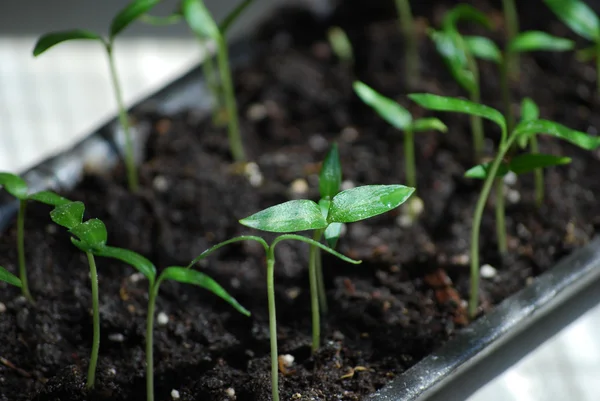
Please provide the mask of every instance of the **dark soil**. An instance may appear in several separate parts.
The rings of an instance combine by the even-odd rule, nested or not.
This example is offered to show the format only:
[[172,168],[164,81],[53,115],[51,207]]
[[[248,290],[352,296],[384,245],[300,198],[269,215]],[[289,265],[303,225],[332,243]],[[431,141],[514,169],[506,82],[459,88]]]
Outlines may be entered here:
[[[87,177],[68,197],[85,202],[88,216],[102,218],[109,230],[109,243],[141,252],[160,267],[186,263],[212,244],[249,231],[236,221],[268,206],[297,197],[317,199],[319,165],[331,140],[339,142],[344,178],[355,185],[404,183],[402,137],[352,95],[353,72],[334,58],[324,38],[327,27],[341,24],[352,40],[356,53],[355,76],[409,107],[418,117],[425,112],[406,101],[403,68],[403,45],[390,2],[351,1],[326,21],[298,11],[282,12],[259,32],[263,49],[253,63],[235,72],[247,152],[258,165],[265,181],[257,189],[233,170],[223,132],[192,112],[175,116],[137,116],[153,122],[154,128],[147,147],[147,158],[140,169],[143,191],[133,196],[125,188],[122,168],[110,177]],[[461,177],[473,161],[467,117],[447,114],[441,116],[450,128],[447,134],[427,133],[417,136],[418,192],[426,210],[415,225],[402,228],[397,222],[400,210],[349,226],[338,250],[364,262],[356,267],[324,255],[324,268],[330,312],[323,320],[323,348],[313,357],[310,352],[310,317],[306,246],[288,242],[278,246],[276,272],[279,351],[296,357],[293,366],[281,378],[282,400],[357,400],[379,388],[448,340],[461,329],[462,315],[455,299],[468,299],[468,245],[473,209],[482,183]],[[28,305],[15,289],[1,284],[1,299],[7,310],[0,314],[0,400],[145,400],[144,355],[147,284],[131,268],[110,260],[99,260],[102,341],[96,390],[88,394],[83,389],[92,337],[90,290],[86,258],[71,245],[66,232],[50,224],[47,207],[31,204],[28,210],[26,241],[30,282],[37,304]],[[155,326],[155,375],[157,400],[170,400],[173,388],[179,391],[181,400],[218,400],[261,401],[270,399],[269,352],[265,267],[262,249],[249,242],[226,248],[201,266],[253,313],[251,319],[240,315],[215,296],[196,287],[167,283],[162,286],[156,311],[169,315],[169,323]],[[483,221],[481,261],[497,267],[497,276],[482,280],[482,314],[599,232],[600,152],[585,152],[553,139],[541,138],[542,151],[574,157],[571,165],[546,170],[546,203],[538,210],[533,203],[532,177],[524,176],[508,188],[521,199],[506,206],[510,253],[504,258],[497,256],[492,201]],[[593,67],[575,61],[571,54],[540,54],[522,57],[522,80],[512,88],[516,100],[528,95],[539,103],[542,116],[595,135],[600,125]],[[450,95],[462,95],[426,37],[420,41],[423,80],[415,90]],[[571,37],[570,32],[550,15],[538,1],[519,2],[523,29],[536,28]],[[501,108],[495,66],[482,63],[484,103]],[[0,263],[15,271],[15,230],[13,226],[0,239]],[[445,2],[415,2],[415,13],[438,27]],[[478,2],[479,7],[501,23],[498,3]],[[488,154],[492,152],[498,130],[486,124]],[[294,194],[291,190],[294,180],[307,180],[308,193]],[[440,288],[434,282],[448,278],[454,283]],[[490,34],[501,41],[501,27]]]

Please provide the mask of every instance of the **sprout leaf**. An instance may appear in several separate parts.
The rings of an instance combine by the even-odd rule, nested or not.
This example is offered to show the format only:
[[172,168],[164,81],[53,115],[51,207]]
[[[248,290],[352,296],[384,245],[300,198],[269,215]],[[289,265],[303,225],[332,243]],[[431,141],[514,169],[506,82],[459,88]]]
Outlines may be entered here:
[[[487,178],[489,173],[489,169],[491,168],[492,163],[482,163],[471,168],[465,172],[464,176],[468,178],[479,179],[483,180]],[[496,173],[496,177],[503,177],[510,171],[508,165],[505,163],[501,163]]]
[[410,126],[410,129],[415,132],[426,131],[431,131],[433,130],[443,132],[447,132],[447,127],[442,121],[437,118],[422,118],[420,119],[414,120]]
[[412,115],[395,101],[380,94],[365,84],[357,80],[353,85],[356,93],[361,99],[366,104],[373,108],[383,119],[396,128],[400,130],[405,130],[412,123]]
[[446,64],[450,70],[452,75],[462,88],[470,92],[474,91],[476,87],[475,77],[472,71],[468,68],[467,58],[465,52],[457,42],[458,39],[457,34],[453,35],[440,31],[436,31],[431,28],[428,32],[430,37],[434,43],[437,50],[443,58]]
[[241,220],[240,223],[246,226],[264,231],[284,233],[327,228],[327,221],[323,216],[319,207],[314,201],[308,200],[292,200],[281,204],[270,207]]
[[29,196],[28,199],[32,200],[49,205],[54,207],[66,204],[71,202],[70,200],[59,195],[51,191],[40,191]]
[[465,44],[470,52],[477,58],[488,61],[490,61],[500,64],[502,61],[502,54],[500,50],[493,41],[485,37],[479,36],[463,36]]
[[518,175],[531,172],[539,168],[543,168],[568,164],[571,162],[571,158],[567,157],[543,154],[539,154],[524,154],[514,157],[509,164],[509,169]]
[[34,56],[38,56],[46,51],[50,48],[62,42],[74,40],[96,40],[104,43],[103,37],[93,32],[85,30],[70,30],[68,31],[63,31],[48,33],[39,38],[34,48],[33,53]]
[[406,201],[416,189],[401,185],[367,185],[346,190],[341,192],[334,197],[332,201],[327,220],[330,222],[347,223],[354,222],[372,217],[389,211],[397,207]]
[[545,0],[546,5],[550,8],[559,19],[575,32],[581,36],[591,41],[596,42],[600,41],[600,22],[593,10],[582,1],[578,0]]
[[28,188],[27,184],[23,179],[18,176],[14,174],[4,172],[0,174],[0,185],[7,192],[11,195],[20,200],[26,200],[28,195]]
[[7,270],[4,267],[0,266],[0,281],[3,281],[15,286],[21,288],[22,286],[21,280],[16,276],[11,273]]
[[340,190],[342,177],[341,164],[337,144],[334,143],[328,152],[323,162],[319,177],[319,189],[321,198],[333,198]]
[[565,51],[573,49],[575,44],[573,41],[568,39],[557,37],[541,31],[527,31],[521,33],[509,42],[507,50],[511,52],[519,52],[546,51]]
[[79,201],[72,202],[62,205],[58,206],[53,210],[49,213],[53,222],[68,229],[70,229],[82,223],[85,207],[83,203]]
[[336,245],[339,238],[341,234],[342,227],[342,223],[338,223],[334,222],[335,223],[330,223],[329,225],[324,232],[324,236],[327,243],[331,248],[335,248]]
[[238,4],[223,20],[220,24],[219,29],[222,35],[224,36],[232,25],[246,9],[254,0],[244,0]]
[[93,252],[98,256],[116,259],[126,263],[133,267],[145,276],[149,281],[151,286],[153,285],[156,277],[156,268],[148,259],[137,253],[126,249],[108,246],[105,246]]
[[110,35],[111,41],[121,32],[134,21],[149,11],[161,1],[159,0],[134,0],[118,13],[112,20],[110,28]]
[[182,13],[192,31],[201,38],[209,38],[215,40],[220,39],[221,34],[217,25],[202,0],[182,0]]
[[78,237],[80,241],[78,245],[81,250],[81,246],[85,247],[85,251],[93,251],[100,250],[105,246],[107,239],[107,232],[105,224],[100,219],[91,219],[70,229],[70,232]]
[[445,14],[442,24],[444,31],[448,32],[457,31],[456,24],[460,21],[465,21],[479,24],[488,29],[492,29],[492,24],[486,15],[471,5],[465,4],[459,4]]
[[536,133],[545,134],[557,137],[573,144],[587,150],[594,150],[600,146],[600,137],[595,137],[583,132],[571,129],[555,122],[539,119],[540,120],[528,121],[523,121],[518,124],[514,131],[513,135],[524,135],[528,136]]

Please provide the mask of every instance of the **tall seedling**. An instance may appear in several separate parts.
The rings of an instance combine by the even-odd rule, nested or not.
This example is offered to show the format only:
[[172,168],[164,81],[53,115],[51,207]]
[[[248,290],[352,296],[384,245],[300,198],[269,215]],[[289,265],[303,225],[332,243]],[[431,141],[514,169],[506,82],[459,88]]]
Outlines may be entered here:
[[134,154],[133,140],[131,135],[129,122],[125,105],[123,100],[121,87],[115,65],[114,54],[114,42],[117,36],[133,22],[153,8],[161,0],[135,0],[118,13],[113,19],[110,26],[110,32],[108,38],[104,38],[102,35],[91,31],[78,29],[74,30],[55,32],[44,35],[38,39],[33,51],[33,56],[38,56],[46,51],[50,48],[62,42],[74,40],[91,40],[99,42],[103,45],[107,55],[109,64],[111,81],[113,86],[118,107],[120,123],[124,133],[126,142],[125,151],[125,160],[127,172],[128,185],[131,192],[136,192],[139,186]]
[[[230,26],[252,1],[244,1],[224,20],[220,26],[215,22],[202,0],[182,0],[181,5],[181,10],[186,21],[190,28],[198,38],[204,42],[210,40],[217,44],[217,61],[223,92],[222,94],[227,116],[228,134],[230,149],[234,160],[238,162],[244,162],[246,158],[240,133],[237,106],[231,74],[229,62],[229,58],[225,33]],[[216,81],[212,72],[206,70],[213,67],[205,67],[205,74],[206,73],[212,74],[212,77],[206,77],[216,85]],[[217,89],[217,103],[221,97]],[[213,63],[209,59],[208,63]]]
[[[569,142],[587,150],[592,150],[600,147],[600,137],[593,137],[583,132],[570,129],[560,124],[551,121],[540,119],[520,122],[511,132],[507,131],[506,119],[499,111],[490,107],[462,99],[426,94],[412,94],[408,96],[419,105],[430,110],[462,113],[479,116],[490,120],[498,125],[501,131],[501,140],[496,154],[492,162],[481,167],[485,172],[485,181],[475,208],[471,236],[470,254],[471,284],[469,304],[469,313],[472,318],[477,314],[479,287],[479,238],[482,215],[493,184],[499,175],[500,168],[507,153],[513,144],[518,141],[536,134],[547,134]],[[525,159],[526,170],[530,171],[552,165],[564,164],[565,160],[555,159],[556,163],[550,163],[548,158],[534,156]],[[504,209],[498,207],[499,199],[503,198],[503,194],[497,194],[496,201],[496,212],[498,243],[503,242],[506,247],[506,236],[504,224]],[[499,221],[502,226],[500,230]]]
[[19,208],[17,220],[17,245],[20,285],[23,294],[29,301],[33,302],[33,298],[29,290],[26,267],[24,243],[24,225],[27,202],[32,200],[52,206],[56,206],[70,202],[69,200],[58,195],[50,191],[43,191],[32,194],[29,194],[29,189],[27,183],[20,177],[10,173],[0,172],[0,186],[7,192],[19,201]]

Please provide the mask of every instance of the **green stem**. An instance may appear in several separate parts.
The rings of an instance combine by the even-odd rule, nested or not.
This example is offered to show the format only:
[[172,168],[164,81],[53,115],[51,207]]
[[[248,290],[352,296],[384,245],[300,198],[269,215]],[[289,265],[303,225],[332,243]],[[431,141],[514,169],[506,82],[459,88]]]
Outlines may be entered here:
[[274,244],[272,244],[267,251],[267,282],[268,302],[269,324],[270,340],[271,362],[272,390],[272,395],[273,401],[279,401],[278,378],[278,358],[277,335],[276,310],[275,299],[274,276],[275,257],[274,254]]
[[398,13],[402,31],[404,35],[406,45],[405,66],[405,70],[407,82],[407,86],[412,87],[420,81],[419,72],[419,56],[417,42],[415,25],[410,5],[409,0],[396,0],[396,8]]
[[502,178],[496,178],[496,201],[495,205],[496,225],[496,230],[498,245],[498,250],[500,254],[505,254],[507,251],[507,243],[505,221],[505,213],[504,190],[504,182]]
[[90,269],[90,274],[92,294],[93,322],[93,336],[92,349],[88,371],[86,387],[89,389],[93,388],[95,383],[95,375],[100,343],[100,325],[99,308],[98,285],[98,278],[95,260],[93,254],[90,252],[86,252]]
[[502,99],[505,115],[508,132],[512,132],[514,125],[514,119],[512,111],[511,103],[511,99],[509,77],[509,63],[508,56],[513,53],[507,51],[504,58],[500,64],[500,74],[501,82],[500,80]]
[[118,110],[120,123],[124,132],[126,142],[125,153],[125,161],[127,173],[128,184],[130,191],[137,192],[138,188],[138,179],[134,156],[133,143],[127,114],[123,100],[121,88],[119,82],[114,60],[112,47],[112,43],[105,43],[109,62],[111,79],[113,86],[118,106]]
[[[473,140],[474,155],[476,163],[479,163],[483,155],[484,135],[482,119],[478,116],[471,115],[471,125]],[[472,101],[479,104],[481,102],[481,98],[479,86],[479,70],[475,59],[470,52],[466,50],[466,46],[461,38],[461,42],[466,54],[468,66],[473,75],[475,86],[470,95]]]
[[205,50],[205,57],[202,63],[202,70],[209,90],[213,98],[214,104],[212,112],[212,121],[215,126],[219,124],[219,114],[222,106],[222,102],[219,85],[215,71],[214,60],[213,54],[210,51],[205,40],[201,40],[202,43]]
[[218,61],[225,105],[227,111],[228,129],[228,135],[231,153],[236,162],[241,162],[245,161],[245,156],[239,128],[237,105],[234,92],[231,75],[227,45],[224,38],[220,37],[217,41],[218,49]]
[[26,299],[33,303],[34,301],[29,289],[26,268],[24,244],[24,224],[26,208],[27,204],[27,200],[20,200],[19,204],[19,208],[17,222],[17,244],[18,252],[19,274],[22,285],[22,293]]
[[[543,170],[540,168],[534,170],[535,195],[536,204],[538,208],[542,206],[544,197],[544,177]],[[530,139],[530,149],[532,154],[536,154],[539,153],[539,149],[536,135],[532,135]]]
[[146,338],[146,381],[147,401],[154,401],[154,391],[153,368],[153,329],[155,309],[155,304],[158,293],[160,282],[158,281],[151,287],[150,291],[148,303],[147,319]]
[[[315,353],[320,348],[320,320],[318,286],[318,278],[316,268],[317,247],[312,244],[309,248],[309,275],[310,291],[311,305],[312,327],[312,352]],[[320,236],[319,230],[315,230],[313,237],[313,241],[318,241]]]
[[412,130],[407,129],[404,133],[404,147],[405,159],[406,181],[408,186],[412,187],[416,187],[416,169],[415,162],[414,139],[414,135]]
[[503,146],[502,144],[492,163],[485,181],[474,211],[473,222],[471,234],[470,259],[470,268],[471,280],[470,284],[469,313],[470,317],[474,318],[477,313],[479,294],[479,239],[481,222],[485,206],[495,179],[496,174],[506,152],[510,147],[517,135],[512,135]]
[[596,44],[596,58],[595,56],[596,62],[596,66],[597,84],[597,94],[600,95],[600,39]]
[[326,315],[328,312],[328,304],[326,294],[325,284],[323,272],[322,267],[322,257],[320,249],[316,249],[316,260],[317,280],[318,284],[319,298],[320,308],[321,314]]
[[[518,16],[514,0],[503,0],[504,19],[505,19],[507,35],[507,43],[513,40],[517,35],[519,31],[519,25]],[[507,52],[506,56],[508,75],[512,76],[513,78],[518,79],[520,73],[519,62],[519,54]]]

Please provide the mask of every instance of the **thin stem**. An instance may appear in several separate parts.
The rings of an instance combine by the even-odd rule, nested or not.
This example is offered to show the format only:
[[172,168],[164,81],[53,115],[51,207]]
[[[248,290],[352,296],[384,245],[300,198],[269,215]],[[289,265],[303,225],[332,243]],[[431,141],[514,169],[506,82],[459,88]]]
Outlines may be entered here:
[[321,314],[326,315],[328,312],[328,304],[326,295],[326,291],[324,277],[322,267],[322,256],[319,248],[316,251],[316,263],[317,277],[319,297],[320,308]]
[[[484,135],[482,119],[478,116],[471,115],[471,125],[473,141],[474,155],[476,163],[479,163],[483,155]],[[473,75],[475,86],[470,95],[472,101],[479,104],[481,100],[479,85],[479,71],[476,60],[470,52],[466,50],[466,46],[461,38],[461,42],[466,54],[468,66]]]
[[240,162],[245,161],[245,156],[239,128],[237,105],[233,87],[229,62],[228,50],[225,39],[221,36],[217,41],[218,49],[218,61],[225,105],[227,111],[228,129],[228,134],[231,153],[235,161]]
[[597,94],[600,95],[600,42],[599,40],[596,44],[596,58],[595,56],[596,61],[596,65],[597,83]]
[[505,144],[501,144],[494,160],[493,161],[476,205],[473,218],[473,222],[471,234],[470,261],[470,275],[471,273],[469,308],[469,314],[472,319],[476,316],[479,296],[479,239],[482,215],[499,167],[506,152],[510,147],[517,135],[512,135]]
[[501,255],[507,252],[507,243],[505,221],[505,213],[504,190],[504,182],[502,178],[496,178],[496,201],[495,205],[496,225],[496,230],[498,245],[498,250]]
[[508,133],[512,131],[514,124],[514,119],[511,104],[510,85],[508,77],[509,73],[509,60],[508,58],[510,54],[513,54],[513,52],[508,51],[505,53],[505,57],[500,64],[500,78],[501,92],[504,111],[506,120],[507,128]]
[[406,47],[405,62],[405,70],[407,82],[407,85],[411,87],[420,80],[419,73],[419,57],[416,34],[416,29],[410,5],[409,0],[396,0],[396,7],[399,17],[401,28],[405,38]]
[[[314,353],[320,348],[320,320],[318,286],[318,278],[316,268],[317,247],[313,245],[310,245],[309,250],[309,274],[310,292],[311,304],[312,326],[312,352]],[[318,241],[320,236],[319,231],[321,230],[315,230],[313,237],[313,241]]]
[[98,287],[98,278],[95,260],[93,254],[90,252],[86,252],[90,269],[90,274],[92,294],[93,322],[93,336],[92,349],[88,371],[86,387],[89,389],[93,388],[95,383],[95,375],[100,343],[100,325]]
[[269,246],[263,238],[257,236],[253,236],[241,236],[230,239],[217,244],[208,249],[203,252],[193,260],[190,263],[186,268],[191,268],[195,264],[201,260],[205,258],[214,252],[222,247],[232,243],[244,241],[255,241],[261,244],[267,253]]
[[277,334],[276,311],[275,299],[274,276],[275,257],[274,254],[274,242],[267,252],[267,282],[268,302],[269,324],[270,340],[271,362],[272,390],[272,395],[273,401],[279,401],[278,378],[278,357]]
[[213,98],[214,102],[212,113],[212,119],[213,125],[217,125],[219,121],[219,113],[221,109],[221,99],[217,80],[214,69],[214,60],[211,54],[207,50],[207,54],[205,59],[203,60],[202,65],[203,74],[206,80],[207,86]]
[[121,86],[120,86],[113,56],[112,44],[105,43],[109,62],[111,79],[113,86],[118,106],[119,118],[126,140],[125,157],[125,161],[127,173],[128,184],[130,191],[137,192],[139,186],[137,172],[135,162],[133,146],[133,142],[130,129],[128,117],[123,100],[122,95]]
[[153,329],[155,309],[155,304],[158,292],[160,281],[157,281],[150,290],[148,305],[147,317],[146,340],[146,381],[147,401],[154,401],[154,391],[153,368]]
[[19,208],[17,222],[17,244],[18,252],[19,274],[22,286],[22,293],[26,299],[33,303],[34,301],[29,289],[26,267],[24,244],[24,224],[26,208],[27,204],[27,200],[20,200],[19,204]]
[[[544,177],[543,170],[540,168],[534,170],[534,174],[535,194],[536,204],[538,208],[542,206],[544,198]],[[538,141],[536,135],[532,135],[530,139],[530,150],[533,155],[539,153]]]
[[405,160],[406,180],[408,187],[416,187],[416,169],[415,162],[414,139],[414,135],[412,130],[408,129],[404,131],[404,148]]
[[[513,40],[517,35],[519,31],[519,25],[518,16],[514,0],[503,0],[504,19],[505,19],[507,35],[507,43]],[[519,62],[519,57],[517,53],[507,52],[506,57],[508,75],[512,76],[513,78],[518,79],[520,73]]]

